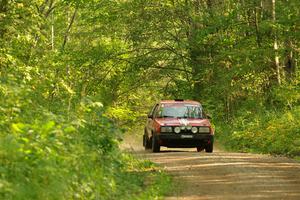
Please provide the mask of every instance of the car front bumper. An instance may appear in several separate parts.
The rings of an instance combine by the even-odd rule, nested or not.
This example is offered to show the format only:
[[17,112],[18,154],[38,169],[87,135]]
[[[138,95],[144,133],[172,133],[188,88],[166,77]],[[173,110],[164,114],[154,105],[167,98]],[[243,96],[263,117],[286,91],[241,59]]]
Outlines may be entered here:
[[185,148],[200,147],[204,147],[209,144],[213,144],[214,140],[214,135],[208,134],[185,134],[167,133],[162,133],[164,134],[159,134],[156,136],[158,140],[159,144],[159,145],[169,147],[178,147]]

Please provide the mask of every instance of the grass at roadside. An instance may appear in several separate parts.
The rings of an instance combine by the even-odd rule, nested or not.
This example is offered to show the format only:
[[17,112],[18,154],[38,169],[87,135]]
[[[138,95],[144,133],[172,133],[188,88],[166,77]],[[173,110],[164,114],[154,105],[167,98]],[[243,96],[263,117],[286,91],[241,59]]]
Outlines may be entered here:
[[300,162],[300,156],[296,156],[295,159],[296,160]]
[[229,124],[217,124],[218,135],[217,133],[218,139],[228,150],[232,150],[244,152],[265,153],[277,155],[283,155],[291,157],[299,157],[300,153],[300,127],[299,123],[300,117],[300,107],[296,107],[293,111],[288,111],[280,113],[270,112],[266,114],[253,114],[249,116],[245,115],[242,115]]
[[[129,164],[127,168],[125,173],[127,177],[127,179],[130,183],[134,183],[134,185],[126,185],[119,183],[123,185],[121,187],[119,199],[145,200],[152,199],[163,199],[163,196],[167,194],[170,189],[172,188],[171,177],[164,172],[158,165],[150,161],[146,160],[137,159],[132,155],[126,152],[125,159]],[[132,187],[137,186],[139,187]],[[124,182],[124,177],[123,180]],[[123,190],[128,190],[126,191]]]
[[[148,160],[145,160],[139,156],[136,156],[135,151],[143,151],[142,140],[142,132],[135,132],[131,131],[133,132],[128,132],[124,135],[122,144],[120,148],[124,153],[124,159],[129,165],[127,169],[127,173],[131,175],[132,179],[140,182],[139,187],[135,192],[135,194],[126,199],[142,200],[157,199],[161,199],[173,188],[171,176],[167,174],[163,171],[159,165]],[[138,126],[133,128],[133,130],[137,130],[139,128]],[[132,190],[132,186],[130,189]]]

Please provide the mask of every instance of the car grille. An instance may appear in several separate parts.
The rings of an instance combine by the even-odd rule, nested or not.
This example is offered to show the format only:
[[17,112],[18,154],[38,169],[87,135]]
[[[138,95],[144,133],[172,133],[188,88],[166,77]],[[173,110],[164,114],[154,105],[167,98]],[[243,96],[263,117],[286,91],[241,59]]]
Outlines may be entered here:
[[182,131],[178,134],[194,134],[190,131],[192,130],[190,130],[184,129],[186,130],[180,130]]
[[190,130],[184,129],[186,130],[181,130],[181,132],[179,133],[171,132],[174,134],[210,134],[208,133],[192,133],[192,131]]

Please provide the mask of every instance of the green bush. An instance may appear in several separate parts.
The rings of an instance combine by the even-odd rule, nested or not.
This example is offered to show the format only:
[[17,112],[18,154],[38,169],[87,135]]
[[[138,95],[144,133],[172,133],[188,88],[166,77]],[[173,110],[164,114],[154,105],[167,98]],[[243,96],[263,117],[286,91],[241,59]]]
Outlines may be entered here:
[[218,129],[220,129],[220,140],[230,147],[241,151],[262,152],[264,153],[279,154],[291,156],[295,156],[300,155],[300,111],[299,105],[292,110],[270,111],[262,114],[261,112],[255,114],[251,113],[251,119],[248,118],[247,114],[241,115],[233,121],[232,125],[219,124]]
[[[152,185],[145,186],[145,180],[154,177],[153,184],[159,187],[168,183],[169,179],[159,180],[166,176],[154,166],[145,161],[138,161],[132,157],[121,152],[118,147],[122,132],[110,120],[102,115],[105,110],[100,102],[96,102],[89,98],[84,98],[71,109],[64,103],[52,105],[61,105],[57,107],[51,106],[51,111],[44,105],[48,105],[47,100],[38,92],[31,89],[26,85],[1,82],[0,113],[0,199],[25,199],[134,199],[146,199],[145,195],[155,198],[161,195],[161,190],[153,189]],[[150,169],[155,169],[153,173]]]

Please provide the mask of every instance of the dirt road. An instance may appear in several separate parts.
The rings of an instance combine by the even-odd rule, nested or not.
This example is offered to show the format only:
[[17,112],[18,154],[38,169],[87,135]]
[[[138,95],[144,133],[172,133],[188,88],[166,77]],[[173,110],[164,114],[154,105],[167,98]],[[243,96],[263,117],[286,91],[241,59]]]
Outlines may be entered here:
[[160,153],[153,153],[150,151],[144,151],[141,146],[133,143],[129,144],[130,148],[141,158],[146,158],[164,167],[166,171],[172,175],[175,183],[175,189],[165,198],[168,200],[178,200],[225,199],[285,199],[300,199],[300,163],[290,159],[282,157],[276,157],[265,155],[242,153],[228,153],[217,149],[214,153],[196,152],[196,149],[172,149],[162,148]]

